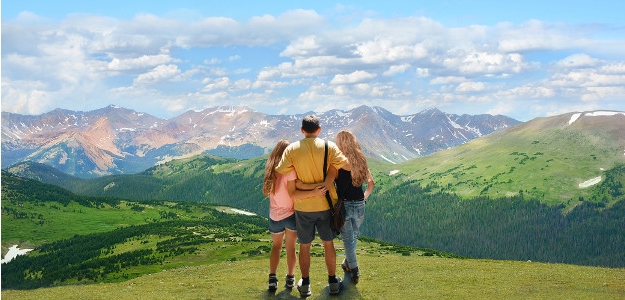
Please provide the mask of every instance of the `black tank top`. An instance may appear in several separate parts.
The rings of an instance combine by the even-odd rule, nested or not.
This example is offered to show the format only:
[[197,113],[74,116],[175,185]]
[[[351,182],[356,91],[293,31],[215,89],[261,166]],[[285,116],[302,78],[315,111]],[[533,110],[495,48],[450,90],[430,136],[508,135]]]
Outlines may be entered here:
[[339,168],[338,172],[338,176],[335,182],[337,189],[337,193],[339,198],[345,201],[353,201],[364,200],[364,194],[362,186],[353,186],[352,181],[351,172]]

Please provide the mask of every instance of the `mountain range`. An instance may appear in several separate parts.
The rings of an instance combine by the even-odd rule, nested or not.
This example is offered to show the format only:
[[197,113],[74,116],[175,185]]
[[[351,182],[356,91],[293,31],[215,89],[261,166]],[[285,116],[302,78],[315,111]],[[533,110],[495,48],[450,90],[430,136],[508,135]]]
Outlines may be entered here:
[[[269,115],[244,107],[213,107],[200,111],[189,111],[170,119],[162,119],[143,113],[112,105],[107,107],[91,111],[77,111],[58,109],[39,115],[26,115],[2,112],[2,168],[24,161],[43,163],[69,174],[84,178],[98,177],[103,175],[136,173],[169,160],[203,154],[211,154],[224,157],[246,159],[261,156],[269,152],[279,139],[298,140],[302,138],[299,128],[303,117],[312,113],[293,115]],[[340,130],[349,130],[357,136],[367,156],[395,164],[460,145],[481,136],[522,123],[517,120],[501,115],[458,115],[445,113],[435,108],[428,109],[412,115],[403,116],[395,115],[380,107],[361,106],[347,111],[333,110],[316,114],[322,122],[322,138],[332,140]]]
[[[539,118],[476,138],[461,145],[395,164],[382,159],[367,159],[377,187],[367,202],[367,220],[361,229],[362,235],[389,242],[440,250],[465,256],[498,259],[508,259],[623,267],[625,198],[625,112],[605,111],[569,113],[551,117]],[[228,205],[266,216],[269,204],[267,198],[260,191],[266,156],[242,160],[204,154],[169,161],[152,167],[140,173],[104,176],[84,179],[69,175],[45,164],[31,162],[16,164],[6,170],[12,174],[60,186],[77,194],[101,197],[105,199],[131,199],[137,201],[167,200],[177,203],[194,202]]]

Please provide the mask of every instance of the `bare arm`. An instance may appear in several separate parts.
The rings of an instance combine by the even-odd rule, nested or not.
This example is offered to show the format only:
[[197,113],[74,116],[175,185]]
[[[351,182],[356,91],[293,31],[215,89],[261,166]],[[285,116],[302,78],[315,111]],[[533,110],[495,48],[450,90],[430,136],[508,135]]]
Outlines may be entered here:
[[287,188],[290,196],[293,200],[297,200],[311,197],[316,196],[324,196],[327,190],[325,186],[317,184],[313,185],[314,187],[310,190],[301,190],[296,187],[296,181],[287,181]]
[[294,182],[296,183],[296,188],[297,190],[308,191],[312,190],[320,186],[322,186],[323,185],[319,183],[311,184],[307,184],[302,182],[302,181],[298,179]]
[[296,189],[301,190],[312,190],[319,187],[320,186],[322,186],[329,190],[330,188],[334,186],[334,181],[338,175],[338,173],[337,169],[332,166],[330,166],[326,175],[326,178],[324,182],[320,183],[310,184],[306,184],[302,182],[298,179],[297,181],[296,179]]
[[329,190],[330,188],[334,186],[334,182],[335,180],[338,176],[338,171],[335,167],[331,166],[330,166],[327,173],[325,181],[322,184],[325,188]]
[[367,187],[364,193],[364,200],[366,200],[372,192],[374,188],[375,183],[371,174],[369,170],[368,172],[367,181]]

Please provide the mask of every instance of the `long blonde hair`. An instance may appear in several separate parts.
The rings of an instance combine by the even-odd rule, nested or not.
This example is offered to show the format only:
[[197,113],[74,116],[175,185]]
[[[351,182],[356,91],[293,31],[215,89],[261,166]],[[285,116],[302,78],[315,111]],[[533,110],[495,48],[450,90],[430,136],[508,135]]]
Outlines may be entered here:
[[369,171],[365,156],[355,136],[350,132],[346,131],[342,131],[337,134],[336,143],[339,148],[344,154],[348,158],[351,169],[352,183],[353,186],[359,186],[368,181],[368,177]]
[[278,142],[272,151],[267,161],[265,169],[265,173],[263,183],[263,188],[262,190],[264,195],[269,196],[274,193],[274,189],[275,183],[276,173],[275,169],[281,159],[283,153],[286,148],[290,143],[288,140],[283,139]]

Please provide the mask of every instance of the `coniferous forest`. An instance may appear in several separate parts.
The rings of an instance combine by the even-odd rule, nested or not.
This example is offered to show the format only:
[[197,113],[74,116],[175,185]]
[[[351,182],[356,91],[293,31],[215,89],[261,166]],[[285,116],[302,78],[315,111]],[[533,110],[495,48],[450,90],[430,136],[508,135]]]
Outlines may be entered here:
[[526,200],[519,196],[515,197],[495,199],[480,197],[468,200],[463,200],[456,196],[444,193],[430,194],[418,185],[408,183],[385,193],[385,198],[377,197],[367,203],[366,221],[362,228],[362,234],[383,240],[405,244],[437,249],[476,258],[487,258],[513,260],[525,260],[598,266],[625,267],[625,200],[621,200],[609,207],[595,202],[584,202],[565,215],[562,211],[563,206],[548,206],[535,200]]

